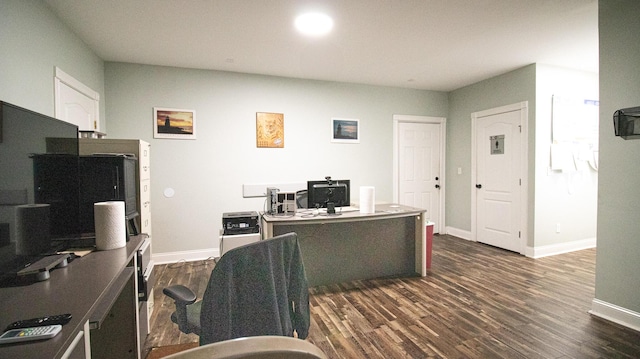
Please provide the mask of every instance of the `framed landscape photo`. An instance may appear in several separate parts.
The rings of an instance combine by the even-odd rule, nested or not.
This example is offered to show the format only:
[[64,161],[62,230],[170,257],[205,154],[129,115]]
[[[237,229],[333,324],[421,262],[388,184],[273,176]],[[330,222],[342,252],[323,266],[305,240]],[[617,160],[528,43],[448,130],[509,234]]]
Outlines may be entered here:
[[332,133],[331,142],[338,143],[360,143],[360,131],[359,120],[357,119],[331,118],[331,123]]
[[154,116],[153,120],[154,134],[154,138],[183,139],[196,139],[196,115],[194,110],[178,109],[154,107]]

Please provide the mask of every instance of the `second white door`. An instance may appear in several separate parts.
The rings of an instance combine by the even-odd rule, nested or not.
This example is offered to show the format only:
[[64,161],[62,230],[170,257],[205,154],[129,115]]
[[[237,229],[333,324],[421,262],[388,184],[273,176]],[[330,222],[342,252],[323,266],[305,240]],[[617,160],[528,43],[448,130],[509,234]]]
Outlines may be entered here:
[[426,209],[426,219],[434,223],[434,229],[435,233],[440,233],[440,214],[442,187],[444,183],[441,174],[441,131],[443,124],[439,123],[399,122],[397,130],[398,152],[398,200],[400,204]]
[[522,203],[525,199],[522,191],[523,163],[526,159],[523,150],[524,145],[522,129],[523,125],[523,116],[527,108],[517,108],[513,110],[498,109],[494,114],[490,111],[480,114],[474,114],[475,130],[475,209],[475,233],[477,241],[519,253],[524,253],[524,242],[522,220],[523,216]]

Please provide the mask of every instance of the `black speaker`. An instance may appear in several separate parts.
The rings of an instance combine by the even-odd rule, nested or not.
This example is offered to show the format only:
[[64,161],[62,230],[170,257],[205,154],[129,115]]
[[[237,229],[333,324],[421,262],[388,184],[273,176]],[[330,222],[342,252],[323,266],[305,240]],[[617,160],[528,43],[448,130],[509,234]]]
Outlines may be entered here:
[[49,213],[50,215],[50,206],[47,204],[33,204],[31,205],[24,205],[16,206],[15,218],[16,228],[15,234],[16,236],[16,254],[27,256],[44,254],[49,251],[51,247],[50,224]]

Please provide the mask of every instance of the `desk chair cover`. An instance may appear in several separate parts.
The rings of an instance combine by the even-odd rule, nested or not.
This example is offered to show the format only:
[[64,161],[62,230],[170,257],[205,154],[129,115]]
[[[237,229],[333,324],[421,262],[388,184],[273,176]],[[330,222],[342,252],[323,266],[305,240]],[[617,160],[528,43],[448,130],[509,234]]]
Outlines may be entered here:
[[223,255],[212,272],[202,300],[200,320],[201,327],[200,336],[200,345],[241,337],[270,335],[293,336],[294,329],[299,338],[307,338],[310,321],[308,285],[296,233],[290,233],[233,249]]

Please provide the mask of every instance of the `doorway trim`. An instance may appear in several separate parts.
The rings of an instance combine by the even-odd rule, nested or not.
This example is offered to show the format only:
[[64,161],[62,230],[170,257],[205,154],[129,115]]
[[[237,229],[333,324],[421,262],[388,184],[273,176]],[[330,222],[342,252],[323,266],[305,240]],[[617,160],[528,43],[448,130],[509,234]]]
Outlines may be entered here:
[[525,254],[525,250],[528,242],[528,206],[529,202],[528,191],[528,145],[529,141],[528,134],[528,101],[525,101],[513,104],[476,112],[471,114],[471,152],[471,181],[470,185],[471,201],[471,240],[477,243],[477,198],[475,185],[477,182],[477,145],[476,141],[477,135],[477,122],[479,118],[509,112],[520,111],[521,141],[520,166],[520,178],[521,182],[520,189],[520,235],[521,245],[520,254]]
[[399,127],[400,123],[411,123],[434,124],[440,125],[440,146],[439,150],[440,154],[439,162],[440,172],[440,190],[439,218],[437,218],[438,228],[434,228],[434,233],[444,233],[445,223],[446,175],[445,169],[446,129],[446,118],[442,117],[421,116],[413,115],[393,115],[393,181],[392,185],[393,189],[393,203],[399,203],[399,165],[400,161],[399,136]]

